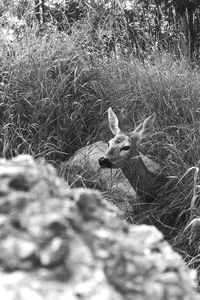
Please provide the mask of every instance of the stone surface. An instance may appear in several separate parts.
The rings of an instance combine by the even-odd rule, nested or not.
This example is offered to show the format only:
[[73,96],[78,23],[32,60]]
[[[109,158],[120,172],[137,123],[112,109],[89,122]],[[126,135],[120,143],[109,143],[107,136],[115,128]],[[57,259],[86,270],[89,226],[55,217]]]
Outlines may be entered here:
[[58,178],[53,167],[42,160],[38,161],[27,155],[23,155],[8,161],[0,159],[0,234],[1,238],[0,249],[0,294],[3,300],[45,299],[92,300],[108,300],[179,299],[200,299],[194,292],[195,284],[195,272],[187,269],[181,257],[173,251],[169,244],[163,239],[163,235],[154,227],[145,225],[138,226],[130,225],[123,220],[120,210],[105,200],[100,193],[94,190],[82,189],[68,189],[63,179]]

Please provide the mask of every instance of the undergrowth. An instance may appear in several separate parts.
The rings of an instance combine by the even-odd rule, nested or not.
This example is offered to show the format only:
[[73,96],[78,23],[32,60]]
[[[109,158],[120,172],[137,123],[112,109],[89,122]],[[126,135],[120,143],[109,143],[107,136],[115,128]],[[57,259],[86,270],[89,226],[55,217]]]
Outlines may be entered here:
[[[173,55],[166,53],[158,53],[143,61],[130,56],[125,59],[122,55],[114,53],[106,56],[92,44],[87,33],[87,26],[74,28],[75,32],[69,36],[65,33],[57,32],[53,27],[41,34],[34,28],[27,28],[20,40],[16,40],[11,44],[3,43],[1,47],[0,70],[0,100],[1,152],[3,157],[9,157],[22,153],[29,153],[36,157],[44,157],[55,165],[66,160],[78,149],[87,144],[101,139],[107,141],[111,136],[108,128],[106,111],[110,105],[118,115],[122,126],[131,131],[143,119],[155,111],[156,115],[155,127],[150,139],[145,141],[141,146],[141,152],[157,159],[163,165],[163,171],[167,174],[169,181],[160,193],[157,201],[149,213],[148,219],[165,231],[170,242],[186,258],[190,265],[194,266],[198,256],[197,249],[191,246],[196,238],[191,221],[199,219],[199,167],[200,149],[199,145],[200,135],[199,123],[200,115],[200,70],[184,60],[177,60]],[[145,221],[144,215],[127,215],[128,220],[139,223]],[[94,185],[81,174],[80,184],[90,187],[96,187],[103,190],[98,184]]]

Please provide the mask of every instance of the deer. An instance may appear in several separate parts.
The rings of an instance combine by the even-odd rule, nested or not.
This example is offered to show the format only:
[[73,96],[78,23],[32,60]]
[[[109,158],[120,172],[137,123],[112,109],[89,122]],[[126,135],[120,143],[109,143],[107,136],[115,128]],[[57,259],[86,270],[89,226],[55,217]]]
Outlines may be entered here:
[[[87,186],[88,187],[98,189],[101,191],[111,193],[112,195],[116,195],[115,199],[115,204],[125,213],[129,212],[133,210],[133,206],[137,206],[136,194],[129,182],[120,169],[115,169],[101,168],[98,162],[101,157],[106,154],[107,149],[108,147],[106,142],[100,140],[93,143],[86,145],[75,151],[75,153],[65,162],[61,163],[59,171],[60,176],[64,178],[67,183],[73,187]],[[92,181],[92,187],[87,181],[88,176]]]
[[148,117],[142,122],[132,131],[128,133],[122,132],[119,126],[119,121],[117,116],[114,112],[111,107],[108,110],[108,117],[109,127],[114,137],[108,142],[108,146],[105,155],[99,158],[99,164],[101,168],[117,169],[120,168],[134,190],[139,197],[142,203],[149,205],[150,203],[154,202],[157,196],[160,189],[167,181],[166,177],[162,174],[160,166],[154,161],[148,158],[139,152],[139,147],[143,139],[147,138],[150,134],[151,129],[154,123],[156,115],[154,113]]

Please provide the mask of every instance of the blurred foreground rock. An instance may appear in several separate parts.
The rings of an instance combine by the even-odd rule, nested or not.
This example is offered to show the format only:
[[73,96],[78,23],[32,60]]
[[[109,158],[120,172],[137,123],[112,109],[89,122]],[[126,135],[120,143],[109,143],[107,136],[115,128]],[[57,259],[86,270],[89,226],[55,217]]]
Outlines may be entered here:
[[102,198],[100,194],[94,190],[78,189],[71,190],[66,187],[66,183],[57,177],[54,168],[43,161],[34,161],[29,155],[23,155],[9,161],[0,159],[0,233],[1,237],[0,250],[0,294],[2,299],[17,300],[63,299],[72,300],[113,300],[174,299],[200,299],[194,292],[195,284],[195,272],[187,269],[180,256],[174,252],[158,230],[154,227],[145,225],[141,226],[130,225],[123,221],[119,210]]

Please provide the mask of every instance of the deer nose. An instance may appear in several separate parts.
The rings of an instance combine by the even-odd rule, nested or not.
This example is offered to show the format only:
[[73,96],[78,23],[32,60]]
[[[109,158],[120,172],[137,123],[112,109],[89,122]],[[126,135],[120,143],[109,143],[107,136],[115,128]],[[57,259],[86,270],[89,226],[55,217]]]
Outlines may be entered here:
[[106,158],[102,157],[99,159],[99,165],[103,168],[111,168],[112,167],[112,163]]

